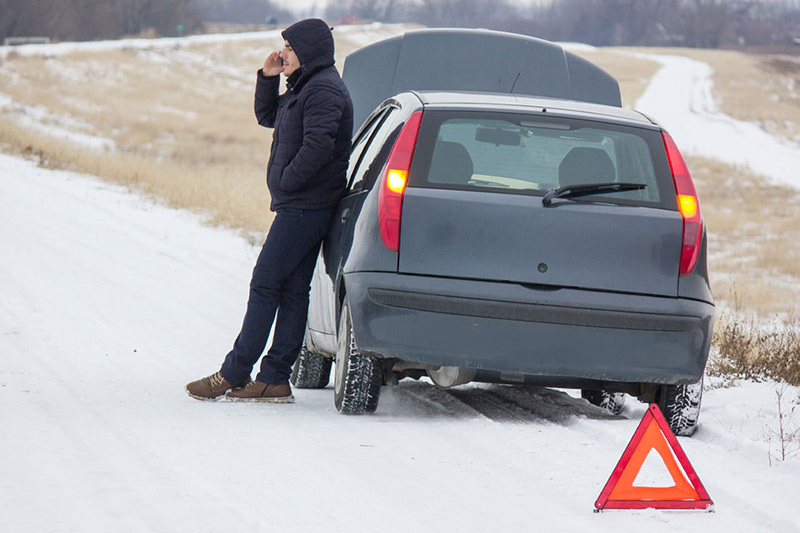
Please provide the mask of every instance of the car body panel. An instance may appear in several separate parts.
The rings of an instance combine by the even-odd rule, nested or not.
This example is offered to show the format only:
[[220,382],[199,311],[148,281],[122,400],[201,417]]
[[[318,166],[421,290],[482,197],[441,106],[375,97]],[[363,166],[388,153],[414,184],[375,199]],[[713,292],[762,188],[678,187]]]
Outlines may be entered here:
[[541,197],[473,191],[414,188],[409,187],[404,196],[399,265],[400,273],[531,283],[677,297],[677,271],[681,245],[681,215],[674,211],[633,206],[564,202],[555,207],[543,207]]
[[[358,349],[425,365],[443,365],[575,380],[670,384],[696,382],[702,376],[711,340],[713,306],[700,301],[581,290],[528,287],[517,284],[382,273],[347,273],[346,282]],[[569,313],[582,309],[584,314]]]

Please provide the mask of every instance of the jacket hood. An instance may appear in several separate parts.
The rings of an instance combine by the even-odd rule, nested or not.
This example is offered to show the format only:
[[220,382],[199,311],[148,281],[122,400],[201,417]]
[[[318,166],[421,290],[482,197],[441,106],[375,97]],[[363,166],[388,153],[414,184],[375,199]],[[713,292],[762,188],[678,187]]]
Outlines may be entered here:
[[298,90],[303,81],[321,69],[334,65],[334,42],[330,27],[322,19],[304,19],[293,24],[285,29],[280,35],[291,45],[300,62],[300,68],[303,72],[293,86]]

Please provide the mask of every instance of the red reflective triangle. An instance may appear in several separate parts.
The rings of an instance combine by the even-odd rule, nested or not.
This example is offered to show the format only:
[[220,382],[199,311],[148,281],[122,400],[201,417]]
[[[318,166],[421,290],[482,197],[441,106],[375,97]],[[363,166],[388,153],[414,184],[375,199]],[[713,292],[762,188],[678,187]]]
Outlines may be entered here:
[[[657,405],[652,403],[648,409],[596,502],[594,507],[597,511],[605,509],[642,509],[646,508],[667,509],[701,509],[713,511],[713,503]],[[633,484],[647,456],[654,449],[664,463],[675,485],[668,487],[650,487],[634,486]]]

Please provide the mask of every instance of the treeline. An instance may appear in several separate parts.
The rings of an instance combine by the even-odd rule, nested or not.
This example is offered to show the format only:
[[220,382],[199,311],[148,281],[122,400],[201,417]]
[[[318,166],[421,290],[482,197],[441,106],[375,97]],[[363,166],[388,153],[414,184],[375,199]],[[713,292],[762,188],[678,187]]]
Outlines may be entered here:
[[416,22],[431,27],[475,27],[517,32],[558,41],[577,41],[597,45],[651,45],[713,48],[726,47],[784,45],[792,43],[792,39],[800,36],[800,0],[556,0],[521,7],[508,0],[425,0],[421,3],[407,0],[341,0],[330,5],[326,14],[330,20],[336,20],[346,14],[354,14],[362,18],[391,22]]
[[[371,20],[387,22],[415,22],[431,27],[475,27],[517,32],[553,40],[583,42],[596,45],[651,45],[713,48],[724,47],[787,45],[800,36],[800,0],[555,0],[522,7],[509,0],[330,0],[324,16],[333,24],[341,20]],[[169,36],[201,32],[206,22],[288,25],[298,16],[269,0],[0,0],[0,39],[13,36],[47,36],[54,40],[87,40],[146,34]]]
[[196,31],[202,23],[193,0],[0,0],[0,38],[23,36],[45,36],[58,41],[107,39],[130,35],[138,35],[150,32],[158,35],[171,36]]
[[288,24],[295,18],[289,11],[275,6],[268,0],[0,0],[0,41],[7,37],[34,36],[45,36],[55,41],[76,41],[119,38],[125,36],[147,35],[154,36],[175,36],[204,31],[204,22],[222,22],[252,24]]
[[287,25],[297,19],[295,15],[288,10],[280,7],[268,0],[194,0],[197,11],[204,22],[215,22],[245,24],[282,24]]

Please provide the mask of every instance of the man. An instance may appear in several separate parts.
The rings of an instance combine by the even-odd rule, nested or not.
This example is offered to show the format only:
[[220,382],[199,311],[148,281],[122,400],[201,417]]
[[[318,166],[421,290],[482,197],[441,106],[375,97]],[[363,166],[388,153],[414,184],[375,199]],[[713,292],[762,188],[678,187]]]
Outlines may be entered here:
[[[187,392],[197,399],[215,399],[223,395],[231,399],[289,403],[294,401],[288,379],[302,344],[306,325],[310,283],[321,243],[326,233],[336,205],[344,192],[353,125],[352,100],[334,65],[334,45],[331,30],[321,19],[306,19],[292,25],[281,33],[285,41],[283,50],[270,53],[258,73],[255,95],[255,114],[260,125],[274,128],[272,145],[267,170],[267,183],[271,196],[271,208],[276,214],[253,272],[247,309],[240,333],[218,372],[187,385]],[[262,354],[277,311],[273,341],[254,382],[250,377],[252,369]],[[279,77],[285,75],[287,90],[279,96]]]

